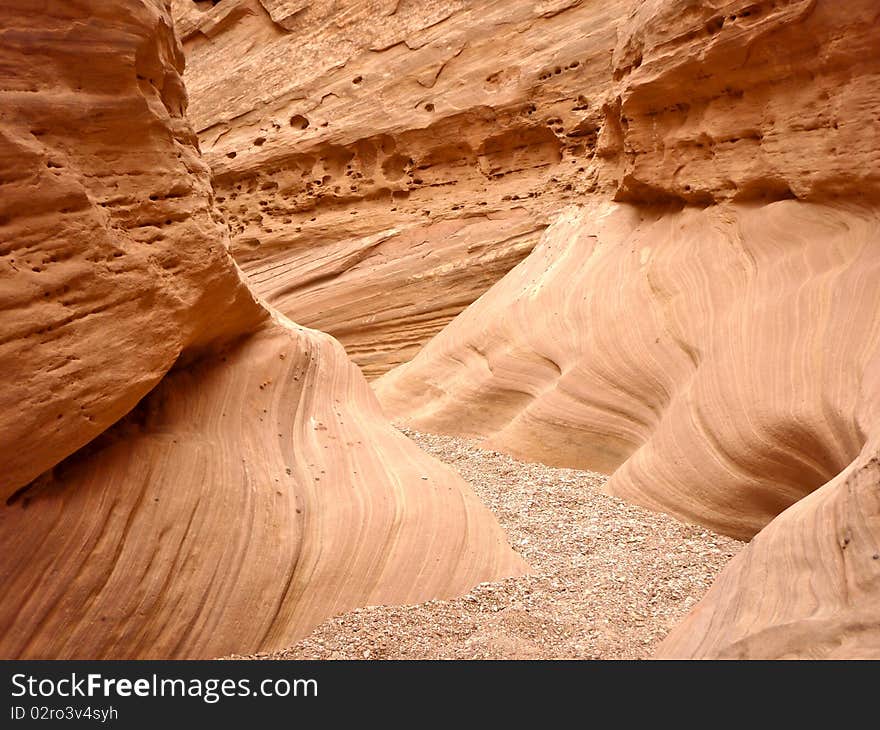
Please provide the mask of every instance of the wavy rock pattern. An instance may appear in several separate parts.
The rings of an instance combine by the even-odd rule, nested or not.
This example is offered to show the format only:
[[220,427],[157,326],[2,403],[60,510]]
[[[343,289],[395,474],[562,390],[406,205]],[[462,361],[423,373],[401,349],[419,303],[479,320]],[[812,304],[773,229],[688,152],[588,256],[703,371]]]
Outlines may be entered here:
[[183,117],[186,95],[178,71],[184,59],[160,3],[64,3],[35,17],[34,3],[14,0],[0,8],[0,244],[0,368],[8,378],[0,393],[0,443],[16,447],[4,450],[0,494],[3,498],[100,433],[132,408],[158,381],[185,349],[196,349],[259,320],[261,312],[231,266],[211,198],[207,167],[199,159],[192,130]]
[[415,428],[490,437],[489,444],[523,458],[611,472],[610,492],[744,539],[752,536],[782,510],[836,475],[857,456],[866,439],[854,413],[861,397],[859,384],[880,342],[876,304],[880,299],[880,218],[870,210],[783,201],[757,208],[728,205],[672,212],[613,203],[563,214],[533,254],[429,343],[414,360],[376,381],[376,389],[387,413],[404,416]]
[[233,254],[252,279],[255,290],[292,319],[333,333],[370,378],[404,361],[527,254],[562,203],[597,186],[596,175],[584,172],[595,147],[602,98],[612,81],[611,59],[619,20],[633,4],[629,0],[599,4],[570,2],[386,2],[308,3],[287,3],[287,16],[268,0],[227,0],[200,13],[190,2],[178,0],[175,7],[188,58],[186,80],[193,100],[192,115],[231,235]]
[[[497,216],[477,216],[469,219],[441,221],[426,226],[394,228],[355,240],[317,245],[303,259],[291,259],[284,253],[255,262],[248,272],[254,289],[269,298],[281,311],[295,311],[302,324],[332,331],[368,377],[378,375],[393,364],[410,359],[433,334],[494,283],[499,271],[513,267],[535,245],[536,235],[532,219],[516,212]],[[444,240],[443,250],[436,249],[436,240]],[[374,263],[377,258],[384,262],[378,267]]]
[[855,0],[843,14],[833,2],[657,2],[640,3],[621,24],[610,68],[611,82],[601,88],[593,154],[584,169],[597,182],[581,208],[565,212],[530,255],[426,346],[412,361],[386,374],[374,384],[387,413],[423,430],[489,437],[489,443],[523,458],[614,472],[607,486],[614,493],[745,539],[763,530],[665,646],[664,656],[878,656],[877,592],[880,585],[876,403],[880,340],[878,273],[878,195],[880,42],[877,3]]
[[[877,195],[878,164],[874,109],[877,72],[876,2],[854,0],[842,14],[833,2],[790,0],[685,2],[618,0],[614,2],[393,2],[305,3],[276,0],[226,0],[215,7],[177,0],[175,8],[186,47],[195,125],[215,177],[219,204],[232,233],[234,255],[256,282],[256,290],[292,318],[335,334],[370,378],[408,360],[414,351],[523,257],[564,203],[597,193],[635,202],[678,200],[696,204],[825,195]],[[331,260],[337,266],[320,281],[299,286],[300,273]],[[406,241],[431,251],[424,261],[388,236],[402,231]],[[472,256],[448,234],[461,230],[480,254]],[[386,284],[382,302],[375,295],[376,281]],[[511,216],[522,233],[510,239]]]
[[[6,2],[0,11],[4,103],[0,112],[3,251],[2,363],[10,377],[0,394],[3,411],[0,446],[5,503],[0,508],[0,655],[9,658],[196,658],[289,646],[319,620],[362,604],[418,601],[462,593],[478,582],[521,573],[526,567],[507,545],[498,524],[455,473],[428,457],[386,423],[364,378],[335,341],[260,307],[238,275],[213,212],[207,168],[200,161],[184,113],[180,47],[171,32],[169,8],[159,0],[74,0],[35,12],[32,2]],[[84,448],[79,447],[129,411],[129,415]]]
[[880,572],[880,430],[875,409],[880,395],[880,357],[873,358],[861,386],[861,400],[855,416],[869,439],[855,461],[834,479],[781,514],[728,567],[688,618],[668,636],[657,655],[662,658],[880,658],[880,637],[877,601]]
[[[546,2],[376,2],[72,0],[34,10],[32,1],[8,0],[0,11],[0,364],[18,377],[0,391],[3,506],[0,510],[0,654],[11,657],[201,657],[281,648],[329,615],[358,605],[452,596],[474,584],[525,570],[467,486],[387,427],[365,382],[335,342],[259,305],[227,256],[223,221],[257,292],[295,317],[336,332],[370,377],[400,363],[449,323],[417,356],[376,383],[386,410],[423,428],[482,436],[521,457],[613,471],[612,492],[744,538],[762,530],[664,646],[661,656],[722,657],[879,656],[876,596],[880,585],[878,253],[880,13],[874,0],[850,0],[844,13],[830,0]],[[181,50],[170,29],[171,4],[192,65],[193,116],[217,187],[216,205],[185,114]]]
[[880,659],[880,619],[876,608],[880,583],[880,425],[875,407],[880,399],[880,354],[867,363],[855,417],[867,440],[857,459],[835,478],[781,514],[726,568],[707,595],[667,638],[656,655],[661,658],[767,658]]
[[689,616],[668,636],[657,653],[658,658],[788,659],[793,658],[830,659],[880,659],[880,618],[876,607],[880,579],[880,456],[880,444],[875,440],[845,472],[777,517],[742,554],[736,557]]
[[453,471],[430,458],[384,421],[366,382],[333,339],[288,323],[276,323],[216,357],[168,375],[138,409],[85,454],[75,456],[20,495],[0,512],[0,544],[6,557],[3,568],[4,599],[0,603],[0,656],[37,658],[212,657],[248,649],[279,648],[290,645],[325,618],[361,605],[416,602],[461,594],[480,581],[523,572],[524,564],[508,547],[492,516]]

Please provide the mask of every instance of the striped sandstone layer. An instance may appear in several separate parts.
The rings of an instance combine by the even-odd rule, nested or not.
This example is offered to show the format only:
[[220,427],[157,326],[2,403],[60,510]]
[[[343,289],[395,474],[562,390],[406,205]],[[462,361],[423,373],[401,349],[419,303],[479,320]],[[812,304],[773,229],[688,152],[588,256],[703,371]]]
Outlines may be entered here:
[[619,24],[634,4],[629,0],[599,3],[561,2],[368,1],[303,3],[272,0],[225,0],[215,5],[176,0],[175,12],[186,51],[192,117],[206,160],[213,170],[219,208],[229,225],[233,252],[259,294],[296,321],[332,333],[371,379],[412,357],[421,346],[524,257],[561,206],[601,184],[590,164],[602,115],[602,99],[612,81],[612,56]]
[[532,254],[424,348],[418,356],[374,384],[386,411],[420,429],[488,438],[488,444],[518,457],[610,473],[609,492],[742,539],[750,538],[784,509],[835,476],[855,459],[866,441],[865,424],[855,415],[863,396],[860,385],[880,347],[880,319],[875,314],[880,295],[880,219],[873,210],[842,204],[833,206],[786,201],[760,206],[721,205],[675,210],[610,203],[564,211]]
[[593,166],[599,179],[614,179],[610,194],[601,188],[561,215],[532,253],[413,358],[374,384],[387,413],[420,429],[481,437],[520,458],[610,472],[610,492],[745,539],[758,533],[660,653],[667,656],[878,656],[877,590],[880,585],[877,451],[878,295],[880,216],[878,198],[880,38],[876,3],[851,1],[843,14],[835,2],[643,2],[621,21]]
[[526,567],[507,545],[496,521],[456,474],[420,451],[388,425],[363,377],[332,337],[300,327],[260,304],[237,273],[215,210],[209,176],[185,116],[181,49],[173,33],[169,5],[161,0],[72,0],[35,10],[32,2],[13,0],[0,8],[0,185],[0,271],[0,359],[7,377],[0,394],[3,498],[0,514],[0,655],[7,658],[198,658],[286,647],[323,619],[366,603],[408,602],[461,594],[478,582],[521,573]]

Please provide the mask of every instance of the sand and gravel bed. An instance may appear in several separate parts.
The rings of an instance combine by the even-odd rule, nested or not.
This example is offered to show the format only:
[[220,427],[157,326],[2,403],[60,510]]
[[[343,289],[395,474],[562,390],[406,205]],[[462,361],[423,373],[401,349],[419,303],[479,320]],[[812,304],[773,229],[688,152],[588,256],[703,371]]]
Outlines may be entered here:
[[328,620],[292,648],[254,658],[279,659],[632,659],[649,657],[666,634],[704,594],[726,563],[743,547],[743,543],[602,494],[605,475],[518,461],[499,452],[483,450],[477,441],[401,430],[429,453],[456,468],[498,518],[511,544],[530,564],[533,574],[478,586],[462,598],[405,606],[368,607]]

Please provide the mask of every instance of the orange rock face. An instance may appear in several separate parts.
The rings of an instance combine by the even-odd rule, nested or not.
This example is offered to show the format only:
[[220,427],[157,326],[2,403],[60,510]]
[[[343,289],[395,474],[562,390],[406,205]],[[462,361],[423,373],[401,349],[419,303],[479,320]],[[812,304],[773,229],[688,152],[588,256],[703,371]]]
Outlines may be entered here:
[[194,658],[289,646],[321,620],[361,605],[416,602],[461,594],[478,582],[523,572],[525,565],[507,546],[495,520],[453,471],[433,460],[384,421],[364,378],[330,337],[279,320],[221,355],[168,375],[133,414],[84,453],[73,456],[3,509],[0,526],[5,592],[0,602],[0,656],[43,658]]
[[875,5],[862,0],[837,13],[835,5],[802,0],[783,2],[552,2],[310,3],[228,0],[214,6],[177,0],[175,7],[188,58],[187,83],[193,97],[192,116],[217,187],[219,204],[232,233],[233,251],[261,294],[295,320],[336,334],[370,378],[412,358],[418,348],[525,255],[564,203],[598,193],[636,202],[672,199],[700,205],[717,201],[860,194],[878,187],[877,152],[871,129],[877,40],[873,28]]
[[3,505],[0,509],[0,655],[9,658],[190,658],[285,647],[322,619],[362,604],[416,601],[462,593],[478,582],[522,572],[526,566],[508,547],[495,520],[458,476],[421,452],[386,423],[366,382],[335,341],[259,306],[232,263],[213,207],[209,177],[186,119],[181,50],[173,34],[169,7],[159,0],[77,0],[36,11],[30,2],[5,2],[0,12],[3,103],[0,107],[2,271],[1,360],[8,380],[0,392]]
[[721,575],[714,586],[683,623],[669,635],[657,654],[662,658],[879,658],[880,638],[877,629],[877,600],[880,557],[880,436],[876,408],[880,392],[880,358],[875,354],[861,383],[861,400],[854,413],[867,441],[856,459],[841,474],[778,516]]
[[876,605],[878,580],[877,429],[876,395],[865,385],[877,380],[880,325],[877,315],[880,220],[877,181],[880,54],[876,4],[854,1],[843,14],[833,2],[645,3],[621,21],[608,81],[588,95],[603,110],[586,172],[598,181],[593,192],[558,218],[535,251],[407,363],[375,383],[386,412],[423,429],[489,437],[490,444],[524,458],[608,471],[611,492],[745,539],[764,530],[733,563],[693,615],[668,641],[663,653],[672,656],[877,656]]
[[312,3],[297,13],[301,5],[252,0],[227,0],[202,12],[183,0],[174,5],[187,55],[186,81],[193,100],[191,111],[205,157],[213,169],[219,207],[231,229],[233,253],[261,295],[291,318],[336,335],[369,378],[409,359],[429,339],[530,251],[563,202],[598,185],[594,175],[586,170],[602,113],[592,94],[602,94],[611,81],[611,60],[618,24],[632,2],[579,5],[571,2],[382,2]]
[[877,629],[878,563],[880,559],[880,501],[877,496],[880,477],[879,445],[876,438],[845,472],[778,516],[724,572],[689,616],[667,637],[656,655],[660,658],[787,659],[877,659],[880,655],[880,634]]
[[418,429],[491,437],[488,443],[522,458],[612,473],[608,486],[612,493],[747,540],[781,511],[843,470],[859,453],[865,442],[864,427],[855,416],[862,397],[859,386],[880,346],[880,322],[873,311],[880,298],[880,219],[870,210],[782,201],[758,207],[727,205],[673,211],[610,203],[564,213],[529,257],[426,346],[416,359],[378,380],[375,386],[388,414],[403,415]]
[[[2,327],[0,367],[9,380],[0,391],[0,443],[5,445],[0,476],[0,496],[5,497],[96,436],[132,408],[151,389],[184,351],[193,351],[259,320],[263,315],[231,265],[216,213],[212,210],[208,170],[197,154],[193,132],[183,117],[186,97],[178,70],[183,60],[168,18],[157,3],[69,3],[35,20],[33,2],[4,2],[0,54],[3,78],[0,109],[0,287]],[[92,18],[71,36],[71,24]],[[122,7],[128,12],[124,21],[116,19]]]
[[[614,494],[752,541],[662,647],[663,657],[877,657],[880,571],[880,317],[880,97],[880,21],[876,1],[771,0],[303,3],[296,0],[72,0],[35,11],[31,2],[10,0],[0,10],[0,298],[0,364],[14,376],[0,392],[2,464],[0,654],[7,657],[205,657],[286,647],[322,619],[362,604],[423,601],[526,570],[491,516],[456,475],[422,453],[389,426],[364,378],[333,339],[292,321],[334,333],[373,383],[386,415],[427,430],[479,436],[521,458],[606,471]],[[190,122],[172,13],[187,54]]]
[[[880,69],[880,45],[869,21],[874,11],[867,3],[836,19],[824,4],[728,7],[725,15],[700,5],[683,14],[667,4],[646,3],[622,26],[592,163],[598,177],[616,181],[604,203],[599,195],[561,216],[535,252],[409,362],[376,383],[389,414],[410,418],[417,426],[491,437],[493,443],[522,457],[612,472],[611,490],[741,537],[750,537],[787,506],[833,477],[855,458],[865,441],[854,417],[861,379],[878,342],[876,176],[878,125],[870,94]],[[816,83],[794,86],[780,74],[793,58]],[[853,54],[842,54],[836,40],[843,34]]]

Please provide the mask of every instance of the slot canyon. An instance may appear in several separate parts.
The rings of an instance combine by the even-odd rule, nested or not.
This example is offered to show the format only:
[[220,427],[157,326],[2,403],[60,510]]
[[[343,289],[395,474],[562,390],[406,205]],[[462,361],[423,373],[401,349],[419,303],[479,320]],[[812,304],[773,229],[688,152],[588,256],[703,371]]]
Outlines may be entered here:
[[875,0],[313,0],[71,0],[61,3],[6,0],[0,6],[0,357],[6,381],[0,392],[0,575],[0,657],[30,659],[384,658],[533,659],[639,658],[682,659],[880,658],[880,314],[880,8]]

